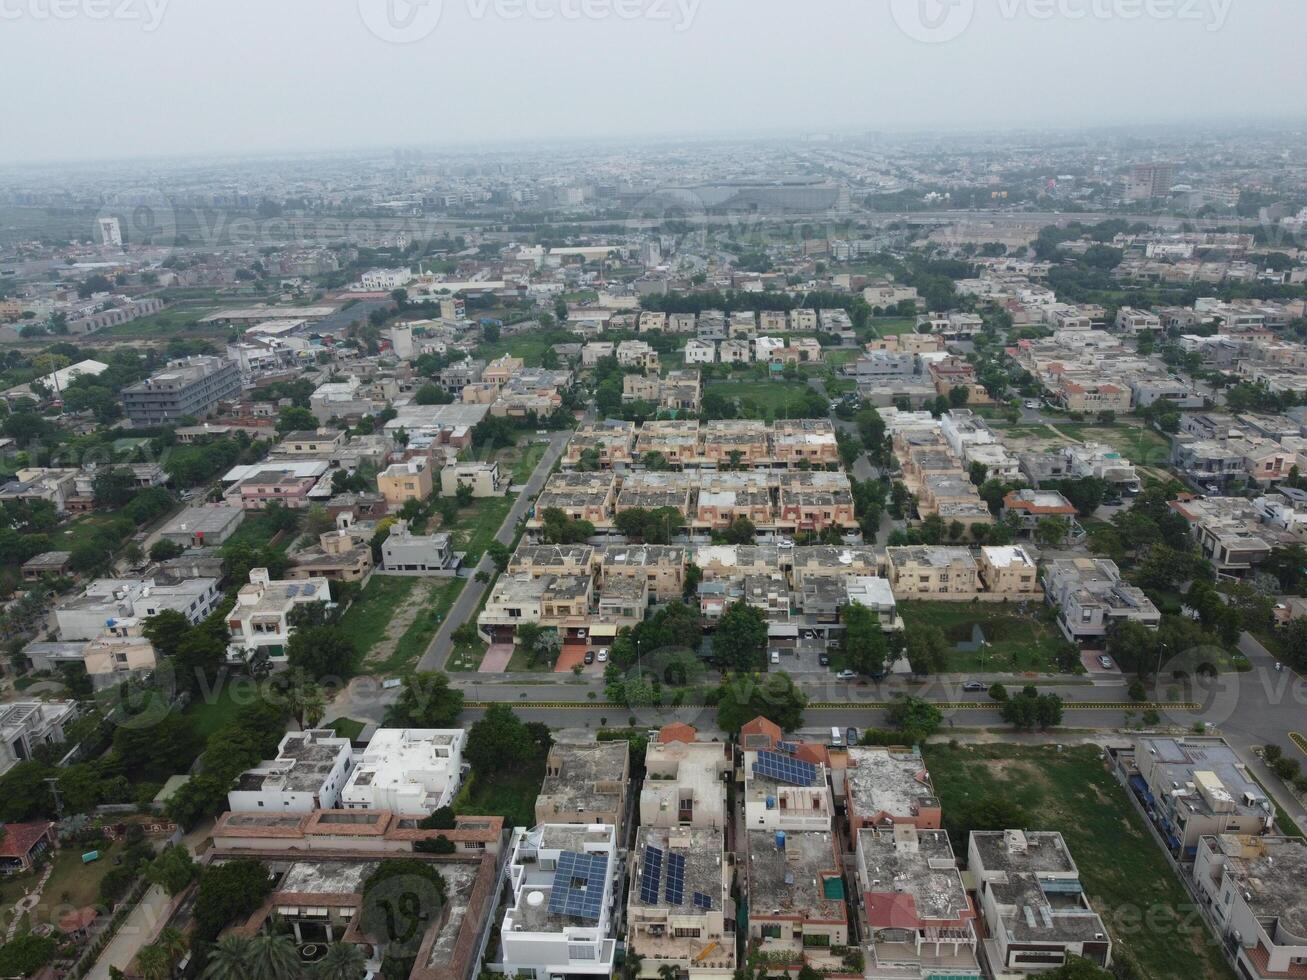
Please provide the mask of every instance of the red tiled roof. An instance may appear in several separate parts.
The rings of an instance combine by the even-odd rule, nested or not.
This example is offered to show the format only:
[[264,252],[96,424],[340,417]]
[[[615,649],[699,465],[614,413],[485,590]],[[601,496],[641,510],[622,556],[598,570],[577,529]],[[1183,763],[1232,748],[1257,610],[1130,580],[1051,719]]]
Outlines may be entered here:
[[673,723],[665,726],[659,731],[658,742],[662,743],[681,742],[692,743],[696,741],[698,731],[692,726],[685,723]]
[[782,729],[773,722],[763,716],[759,716],[744,724],[741,729],[741,737],[758,734],[768,736],[774,741],[779,741],[783,735]]
[[3,839],[0,843],[0,858],[25,858],[34,846],[51,831],[53,823],[47,821],[31,823],[12,823],[5,825]]

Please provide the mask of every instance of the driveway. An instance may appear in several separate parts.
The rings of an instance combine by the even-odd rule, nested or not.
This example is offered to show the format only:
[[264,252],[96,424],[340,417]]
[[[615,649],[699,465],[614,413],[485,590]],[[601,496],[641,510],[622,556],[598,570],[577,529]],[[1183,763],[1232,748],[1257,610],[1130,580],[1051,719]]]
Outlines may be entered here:
[[140,903],[131,911],[114,937],[106,947],[87,975],[87,980],[110,980],[110,966],[124,971],[161,924],[161,918],[169,900],[167,893],[157,884],[147,890]]

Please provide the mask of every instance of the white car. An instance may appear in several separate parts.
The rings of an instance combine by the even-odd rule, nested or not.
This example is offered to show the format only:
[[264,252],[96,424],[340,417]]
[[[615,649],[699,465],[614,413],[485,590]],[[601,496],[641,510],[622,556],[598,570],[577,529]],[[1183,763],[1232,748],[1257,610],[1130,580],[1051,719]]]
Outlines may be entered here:
[[597,661],[600,663],[605,663],[608,659],[608,648],[600,648],[597,653]]
[[770,655],[770,663],[775,665],[780,663],[780,656],[779,651],[773,650]]
[[857,675],[854,671],[846,669],[839,671],[836,675],[837,679],[844,681],[850,681],[855,679]]

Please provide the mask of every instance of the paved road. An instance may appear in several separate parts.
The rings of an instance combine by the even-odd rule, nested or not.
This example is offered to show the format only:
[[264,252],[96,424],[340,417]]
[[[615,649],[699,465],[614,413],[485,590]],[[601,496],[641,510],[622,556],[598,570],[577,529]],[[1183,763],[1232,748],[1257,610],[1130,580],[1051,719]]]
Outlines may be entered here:
[[[484,554],[473,572],[474,577],[468,582],[426,650],[418,666],[419,670],[427,671],[442,669],[453,648],[452,633],[469,620],[479,607],[482,598],[490,586],[490,582],[476,582],[475,573],[483,571],[492,576],[494,565],[490,558]],[[516,534],[516,526],[534,502],[555,464],[561,456],[572,434],[571,430],[562,430],[553,434],[548,448],[515,501],[496,534],[495,540],[506,545],[511,545]]]
[[169,901],[167,893],[160,886],[154,885],[147,890],[141,901],[129,914],[116,934],[106,947],[87,974],[87,980],[109,980],[111,966],[124,971],[140,949],[153,936],[155,929],[159,927],[162,914]]

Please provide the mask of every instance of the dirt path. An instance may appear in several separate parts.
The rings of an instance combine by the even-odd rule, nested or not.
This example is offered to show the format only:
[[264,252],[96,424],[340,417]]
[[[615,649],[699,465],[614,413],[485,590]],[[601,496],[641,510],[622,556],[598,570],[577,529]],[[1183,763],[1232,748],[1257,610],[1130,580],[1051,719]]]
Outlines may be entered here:
[[397,608],[394,615],[387,624],[382,637],[370,650],[364,661],[364,671],[388,660],[394,653],[399,641],[421,612],[430,597],[430,588],[428,583],[422,580],[417,580],[409,594]]

